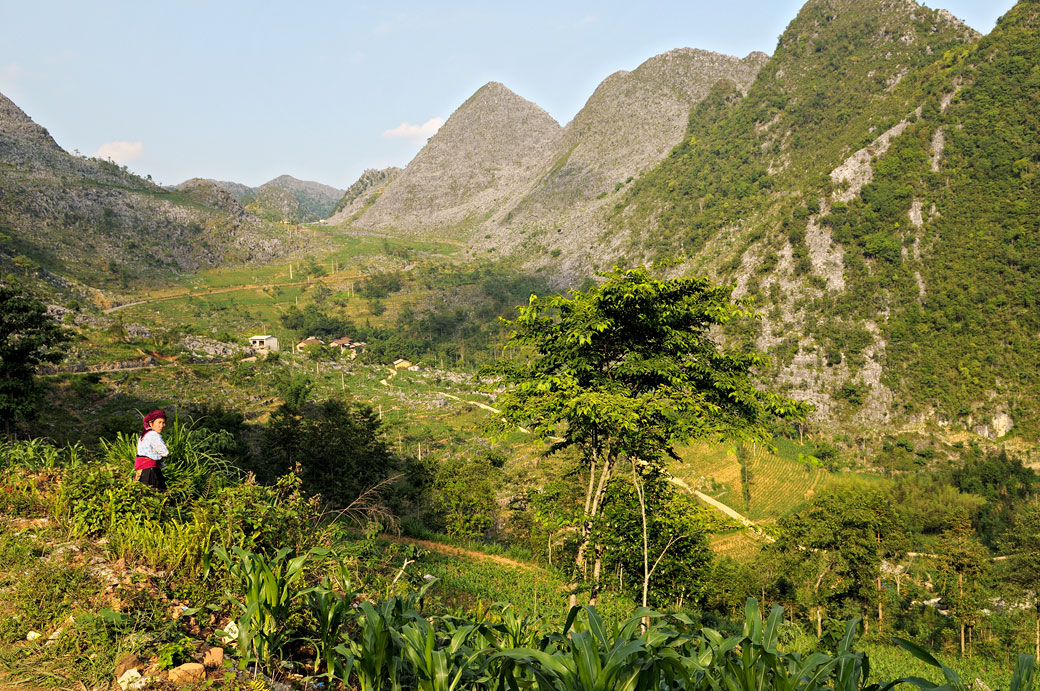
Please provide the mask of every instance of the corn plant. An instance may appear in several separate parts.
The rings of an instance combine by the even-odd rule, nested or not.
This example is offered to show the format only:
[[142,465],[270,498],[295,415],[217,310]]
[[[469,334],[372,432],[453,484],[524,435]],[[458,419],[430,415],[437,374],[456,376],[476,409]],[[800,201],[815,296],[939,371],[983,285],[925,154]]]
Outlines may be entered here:
[[401,688],[402,659],[394,635],[408,623],[423,619],[421,612],[422,599],[429,588],[435,581],[429,581],[419,592],[404,596],[392,596],[375,605],[364,601],[360,605],[361,612],[357,621],[359,631],[356,638],[337,648],[341,655],[353,655],[355,673],[362,691],[382,691],[386,689],[397,691]]
[[392,632],[395,642],[414,675],[417,688],[421,691],[454,691],[472,686],[477,672],[473,664],[476,659],[486,653],[481,647],[474,651],[467,645],[481,627],[476,624],[465,624],[447,632],[448,636],[444,645],[439,645],[439,637],[432,622],[419,618],[406,624],[398,631]]
[[293,602],[301,594],[295,587],[302,578],[304,565],[309,555],[290,556],[291,550],[285,547],[269,559],[262,555],[248,552],[238,547],[232,547],[233,557],[222,546],[212,551],[227,567],[233,578],[237,579],[243,590],[243,599],[229,598],[240,610],[238,643],[241,657],[238,665],[244,670],[250,661],[266,662],[279,652],[291,639],[293,632],[286,628]]
[[[531,679],[538,690],[595,691],[631,691],[638,689],[672,687],[688,679],[689,675],[681,657],[668,640],[678,643],[682,638],[667,634],[660,640],[657,648],[648,647],[646,639],[638,632],[647,617],[655,619],[659,616],[643,609],[619,627],[608,629],[594,607],[572,608],[562,633],[546,636],[544,649],[523,648],[504,650],[493,656],[491,660],[502,659],[515,663],[503,669],[506,684],[511,688],[529,685]],[[580,612],[585,614],[585,630],[569,630]],[[516,675],[520,669],[527,673],[523,676]]]
[[314,647],[316,652],[315,669],[316,675],[324,669],[324,675],[329,682],[337,680],[347,683],[353,667],[353,656],[336,650],[353,615],[352,604],[358,593],[350,588],[347,582],[344,590],[338,590],[334,582],[326,575],[320,585],[308,589],[302,592],[305,602],[317,625],[313,636],[306,638]]

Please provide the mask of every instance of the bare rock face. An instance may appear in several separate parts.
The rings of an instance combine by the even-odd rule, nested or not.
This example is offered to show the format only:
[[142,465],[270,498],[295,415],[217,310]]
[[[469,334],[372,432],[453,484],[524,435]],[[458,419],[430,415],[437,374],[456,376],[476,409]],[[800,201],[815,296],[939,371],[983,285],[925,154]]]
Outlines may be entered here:
[[501,84],[492,81],[480,89],[457,110],[356,224],[362,227],[386,226],[417,231],[435,231],[463,235],[475,228],[497,208],[524,188],[552,156],[560,137],[561,127],[544,110],[520,97]]
[[365,170],[356,182],[349,187],[338,202],[326,222],[331,225],[336,225],[349,222],[361,214],[376,201],[388,185],[394,181],[403,171],[397,167],[389,167],[383,170],[372,169]]
[[632,72],[622,71],[613,74],[602,82],[582,109],[566,127],[550,167],[518,206],[537,216],[547,211],[568,209],[575,204],[594,200],[598,195],[609,193],[648,166],[659,162],[683,136],[692,107],[706,96],[713,85],[721,79],[729,79],[742,91],[746,91],[769,56],[756,52],[743,59],[701,50],[682,48],[649,59]]
[[31,144],[41,148],[55,150],[61,152],[60,148],[46,129],[36,123],[14,103],[4,95],[0,93],[0,158],[7,160],[17,152],[19,144]]

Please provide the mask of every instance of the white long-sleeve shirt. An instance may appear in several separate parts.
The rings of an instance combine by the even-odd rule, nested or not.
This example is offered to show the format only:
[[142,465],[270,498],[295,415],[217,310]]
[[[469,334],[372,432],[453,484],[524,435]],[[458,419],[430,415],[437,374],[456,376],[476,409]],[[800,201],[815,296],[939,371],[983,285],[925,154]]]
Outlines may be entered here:
[[162,439],[160,434],[154,430],[150,430],[139,439],[137,446],[137,456],[143,456],[154,460],[159,461],[169,455],[169,450]]

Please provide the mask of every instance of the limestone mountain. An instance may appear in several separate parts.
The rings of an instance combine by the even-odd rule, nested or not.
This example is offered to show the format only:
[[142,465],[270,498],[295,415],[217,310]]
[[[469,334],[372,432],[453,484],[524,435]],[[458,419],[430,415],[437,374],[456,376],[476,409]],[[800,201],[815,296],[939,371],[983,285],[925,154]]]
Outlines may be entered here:
[[336,188],[316,182],[300,180],[288,175],[282,175],[257,187],[250,187],[241,183],[200,179],[196,178],[177,185],[172,189],[181,190],[190,185],[202,180],[225,190],[249,211],[266,221],[299,223],[320,220],[329,216],[344,192]]
[[742,92],[748,88],[768,56],[758,51],[742,59],[706,51],[683,48],[653,57],[634,70],[614,73],[602,82],[572,121],[566,126],[550,166],[501,221],[506,233],[497,233],[494,241],[500,244],[526,224],[534,228],[586,226],[596,221],[591,216],[606,197],[625,186],[644,169],[661,161],[685,134],[691,108],[705,97],[718,80],[729,80]]
[[351,185],[336,204],[327,222],[335,225],[349,222],[373,204],[388,184],[394,181],[403,170],[397,167],[389,167],[381,170],[373,169],[366,169],[356,182]]
[[527,186],[554,154],[563,129],[545,111],[495,81],[481,88],[454,112],[441,128],[355,224],[364,228],[391,227],[423,232],[449,233],[466,235]]
[[611,211],[614,233],[630,235],[629,258],[686,257],[685,269],[737,283],[736,295],[753,297],[766,317],[729,334],[772,354],[774,371],[792,395],[813,401],[820,419],[842,419],[872,427],[928,421],[968,428],[995,438],[1014,426],[1030,435],[1040,430],[1040,361],[1034,341],[1040,330],[1034,265],[1040,260],[1037,163],[1040,158],[1040,123],[1035,55],[1040,48],[1040,4],[1020,1],[984,39],[947,13],[904,0],[811,0],[785,31],[773,56],[745,95],[719,88],[694,111],[685,139],[662,164],[642,177]]
[[280,241],[262,232],[259,220],[231,204],[233,199],[216,200],[198,192],[177,193],[166,190],[109,161],[85,158],[66,153],[47,132],[6,97],[0,94],[0,273],[5,279],[32,283],[69,293],[86,288],[114,288],[131,279],[192,270],[230,260],[268,259],[280,251]]

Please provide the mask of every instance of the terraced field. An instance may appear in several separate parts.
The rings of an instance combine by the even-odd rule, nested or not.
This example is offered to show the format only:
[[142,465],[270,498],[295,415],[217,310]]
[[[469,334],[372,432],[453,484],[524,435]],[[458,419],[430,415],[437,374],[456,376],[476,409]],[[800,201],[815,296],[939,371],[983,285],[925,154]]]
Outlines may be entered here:
[[746,507],[743,496],[740,464],[734,446],[701,443],[679,449],[679,454],[683,461],[672,464],[670,471],[689,485],[710,495],[757,522],[770,523],[796,509],[812,497],[827,474],[824,470],[806,465],[796,460],[798,453],[811,453],[813,448],[788,442],[778,448],[779,455],[760,445],[748,449],[751,475],[750,500]]
[[727,556],[740,561],[744,561],[753,557],[762,547],[764,543],[762,538],[756,538],[750,531],[742,529],[716,535],[709,540],[709,546],[716,555]]

